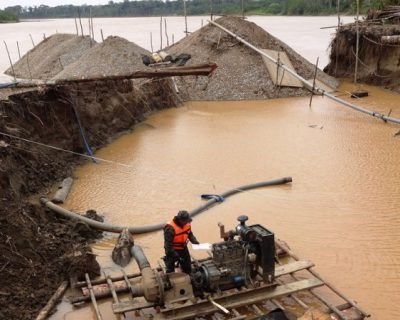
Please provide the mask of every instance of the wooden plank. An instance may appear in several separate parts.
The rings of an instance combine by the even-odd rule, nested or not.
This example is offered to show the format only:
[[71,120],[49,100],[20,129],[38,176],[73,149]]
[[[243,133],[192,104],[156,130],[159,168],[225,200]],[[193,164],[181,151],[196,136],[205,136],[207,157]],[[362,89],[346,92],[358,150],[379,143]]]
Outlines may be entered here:
[[155,307],[155,304],[153,303],[142,301],[144,302],[140,302],[136,300],[131,300],[129,301],[122,301],[118,303],[113,303],[112,306],[113,312],[117,314],[132,311],[140,310],[142,309]]
[[275,272],[275,277],[277,277],[288,274],[305,269],[307,269],[313,267],[314,265],[311,261],[305,260],[301,260],[295,262],[283,265],[276,267]]
[[[325,285],[324,283],[316,278],[312,278],[278,286],[271,290],[271,287],[264,286],[250,290],[245,291],[238,293],[227,294],[219,297],[215,297],[214,301],[229,309],[251,304],[264,300],[282,297],[299,291],[311,289]],[[165,309],[160,311],[166,316],[166,319],[171,319],[180,320],[193,318],[198,315],[206,315],[217,311],[219,310],[208,301],[202,301],[194,305],[178,307],[173,309]]]
[[[284,69],[278,66],[270,60],[264,56],[261,56],[267,69],[271,79],[275,85],[278,85],[290,87],[295,87],[302,88],[303,86],[302,82],[289,74],[289,72],[284,72]],[[292,64],[289,58],[286,53],[287,52],[265,49],[260,50],[277,60],[279,54],[279,61],[287,67],[297,73]]]

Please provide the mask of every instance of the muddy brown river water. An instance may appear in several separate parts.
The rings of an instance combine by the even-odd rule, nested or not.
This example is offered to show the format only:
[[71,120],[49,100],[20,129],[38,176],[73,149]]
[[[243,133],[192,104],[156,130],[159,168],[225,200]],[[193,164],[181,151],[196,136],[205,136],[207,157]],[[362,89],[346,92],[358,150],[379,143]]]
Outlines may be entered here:
[[[107,222],[122,225],[141,225],[168,221],[179,209],[191,209],[201,204],[200,193],[219,193],[239,185],[286,176],[294,177],[291,185],[260,189],[237,195],[193,220],[193,230],[201,242],[219,241],[217,223],[222,220],[228,228],[235,226],[237,215],[246,214],[252,223],[259,223],[273,230],[278,238],[285,240],[297,254],[315,262],[317,270],[346,294],[357,301],[372,314],[372,319],[388,320],[397,319],[400,312],[400,172],[399,168],[400,142],[394,135],[400,128],[360,114],[322,98],[314,98],[312,108],[308,107],[309,98],[282,99],[263,101],[225,102],[191,102],[180,108],[169,109],[152,115],[129,134],[123,136],[96,153],[98,157],[114,160],[116,164],[101,163],[97,164],[87,163],[76,170],[76,181],[65,207],[82,212],[92,207],[103,213]],[[388,112],[392,107],[394,116],[400,117],[399,96],[375,88],[367,87],[371,96],[357,102],[379,112]],[[142,246],[153,264],[163,255],[162,232],[135,236],[136,243]],[[119,268],[111,262],[110,256],[115,240],[115,235],[107,235],[93,247],[100,263],[112,274]],[[95,319],[89,307],[74,311],[64,302],[52,319]],[[105,319],[113,319],[109,301],[100,306]],[[343,92],[354,89],[353,85],[345,84],[339,89]],[[128,272],[137,272],[137,266],[133,262],[127,267]]]

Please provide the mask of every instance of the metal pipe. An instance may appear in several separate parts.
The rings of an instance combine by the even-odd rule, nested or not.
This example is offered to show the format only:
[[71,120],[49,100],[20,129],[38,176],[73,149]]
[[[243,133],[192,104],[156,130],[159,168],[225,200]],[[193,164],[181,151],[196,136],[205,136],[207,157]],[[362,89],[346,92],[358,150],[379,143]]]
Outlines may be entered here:
[[131,252],[132,255],[136,261],[138,265],[140,271],[141,271],[146,268],[150,268],[150,264],[141,247],[136,245],[132,247]]
[[[273,58],[273,57],[262,51],[245,40],[217,23],[213,21],[207,20],[208,22],[229,34],[242,43],[264,56],[271,61],[281,67],[294,77],[299,80],[308,87],[311,88],[313,87],[312,83],[308,81],[302,77],[282,63]],[[391,122],[393,123],[400,124],[400,119],[384,115],[378,112],[371,111],[336,97],[315,85],[315,91],[323,96],[325,96],[332,100],[355,110],[369,115],[378,118],[387,122]]]
[[[40,198],[41,203],[53,211],[69,219],[76,219],[84,222],[89,225],[89,226],[98,230],[116,233],[119,233],[127,227],[113,225],[93,220],[63,208],[55,204],[46,198]],[[246,185],[233,189],[221,194],[222,198],[227,198],[235,194],[256,188],[279,185],[288,183],[293,181],[291,177],[283,177],[285,178],[276,179],[252,184]],[[150,225],[139,227],[129,227],[128,229],[131,234],[138,234],[147,233],[157,231],[162,229],[165,223],[159,223],[161,224]],[[209,209],[215,205],[220,204],[216,199],[211,199],[203,205],[196,208],[190,212],[190,216],[193,217]]]

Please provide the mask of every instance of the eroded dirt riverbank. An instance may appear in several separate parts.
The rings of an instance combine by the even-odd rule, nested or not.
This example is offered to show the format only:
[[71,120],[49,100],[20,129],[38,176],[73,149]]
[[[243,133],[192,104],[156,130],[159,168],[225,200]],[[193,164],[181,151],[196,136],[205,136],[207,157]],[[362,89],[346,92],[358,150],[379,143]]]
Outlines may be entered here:
[[[398,212],[400,205],[398,159],[400,155],[399,140],[393,136],[400,128],[354,112],[320,97],[315,97],[312,108],[308,108],[308,98],[237,102],[194,102],[186,104],[183,108],[166,110],[154,115],[137,127],[133,133],[122,137],[96,155],[132,166],[126,167],[102,163],[98,165],[86,164],[75,172],[77,179],[72,193],[65,207],[82,212],[92,207],[104,213],[107,222],[125,225],[139,225],[167,221],[178,210],[195,208],[201,201],[199,197],[201,193],[218,193],[239,185],[287,175],[293,176],[293,185],[249,192],[238,196],[196,218],[192,226],[200,241],[218,241],[217,221],[222,221],[228,226],[234,226],[237,215],[248,214],[252,223],[261,223],[274,230],[279,238],[286,240],[299,255],[315,262],[319,271],[338,287],[372,313],[374,319],[395,319],[400,310],[396,303],[400,296],[398,267],[400,254],[398,230],[400,223]],[[371,97],[356,102],[385,114],[392,108],[394,117],[400,113],[397,95],[367,86]],[[137,243],[143,246],[153,264],[163,255],[162,233],[136,236]],[[114,237],[108,236],[94,246],[99,262],[110,271],[119,269],[110,260]],[[86,319],[92,315],[90,309],[86,308],[73,312],[66,303],[51,319]],[[113,319],[109,302],[99,306],[108,319]],[[132,262],[128,267],[129,272],[137,272],[137,266]],[[341,91],[352,91],[352,85],[343,85]]]

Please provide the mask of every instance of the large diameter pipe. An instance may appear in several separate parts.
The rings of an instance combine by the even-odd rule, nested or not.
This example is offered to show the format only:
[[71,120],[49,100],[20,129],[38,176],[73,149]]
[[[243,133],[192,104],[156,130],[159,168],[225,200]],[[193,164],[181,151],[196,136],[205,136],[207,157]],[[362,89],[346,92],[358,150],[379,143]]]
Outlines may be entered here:
[[[40,198],[41,203],[53,211],[67,218],[83,221],[91,227],[98,230],[116,233],[120,233],[126,227],[114,225],[93,220],[63,208],[55,204],[46,198]],[[277,179],[251,184],[242,186],[225,192],[220,195],[224,198],[227,198],[238,193],[257,188],[280,185],[292,182],[292,177],[285,177],[283,178]],[[157,231],[162,229],[165,223],[159,223],[161,224],[150,225],[139,227],[129,227],[128,229],[131,234],[138,234],[147,233]],[[217,200],[211,199],[203,205],[196,208],[190,212],[190,216],[193,217],[209,209],[215,205],[220,204]]]
[[217,23],[213,21],[207,20],[208,22],[222,30],[230,35],[239,41],[260,54],[264,56],[275,64],[282,68],[287,72],[307,86],[312,89],[313,88],[315,92],[320,93],[321,95],[326,97],[352,109],[380,119],[389,122],[400,124],[400,119],[384,115],[382,113],[371,111],[341,99],[327,92],[321,88],[317,86],[313,86],[313,84],[299,75],[294,71],[282,63],[245,40],[224,27]]

